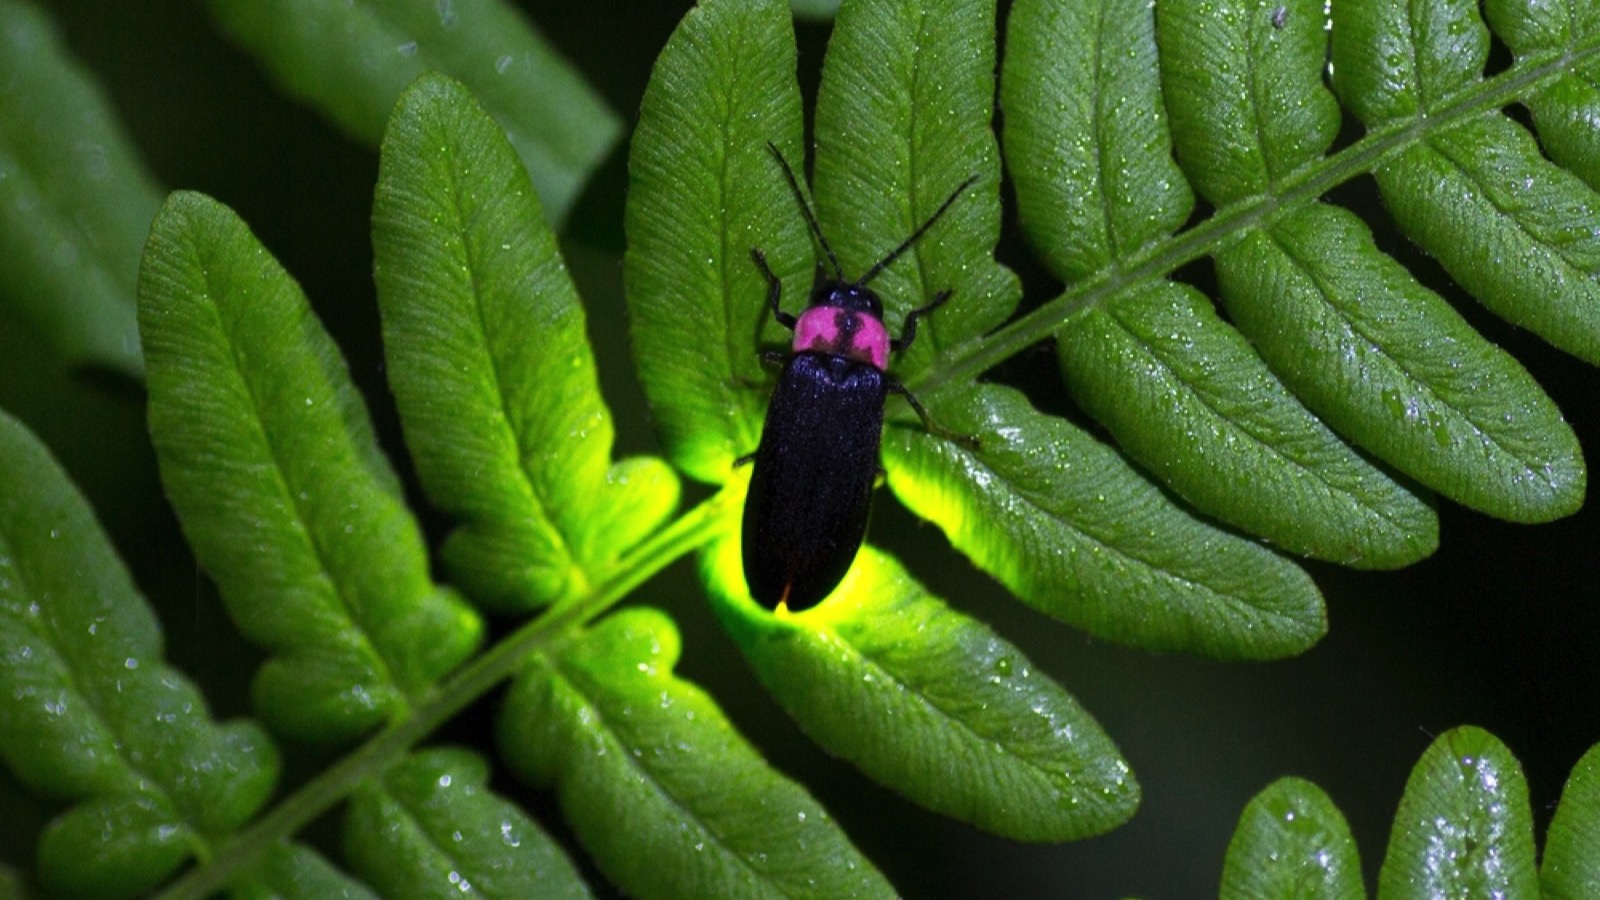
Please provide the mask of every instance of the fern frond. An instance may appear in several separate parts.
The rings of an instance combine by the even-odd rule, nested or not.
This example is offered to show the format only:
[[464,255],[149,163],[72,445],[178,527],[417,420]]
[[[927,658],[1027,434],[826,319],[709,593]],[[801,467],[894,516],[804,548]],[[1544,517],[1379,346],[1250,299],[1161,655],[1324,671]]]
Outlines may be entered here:
[[343,359],[312,313],[302,292],[232,211],[203,195],[179,192],[169,199],[153,225],[140,280],[140,322],[148,369],[150,427],[166,488],[198,557],[218,583],[230,613],[242,631],[274,654],[253,680],[256,704],[274,727],[309,740],[345,740],[382,722],[405,718],[410,705],[481,643],[483,624],[456,593],[431,582],[420,530],[403,502],[398,481],[375,443],[364,403],[349,379]]
[[210,856],[221,839],[255,814],[270,797],[281,767],[276,745],[255,722],[214,723],[198,688],[165,662],[160,626],[83,500],[45,448],[16,420],[0,412],[0,648],[0,759],[27,786],[72,804],[51,822],[38,841],[38,879],[48,889],[77,895],[130,896],[158,885],[190,858]]
[[[1379,898],[1483,897],[1487,896],[1573,898],[1592,896],[1600,881],[1592,839],[1600,825],[1594,789],[1600,746],[1590,749],[1573,769],[1550,826],[1542,870],[1536,860],[1528,786],[1520,764],[1502,742],[1484,730],[1468,726],[1450,730],[1434,740],[1412,770],[1401,799],[1378,880]],[[1365,899],[1357,851],[1343,816],[1328,795],[1311,782],[1285,777],[1257,794],[1244,810],[1228,849],[1220,896],[1223,900],[1268,897]]]
[[286,90],[314,106],[341,128],[374,146],[383,137],[392,107],[403,90],[423,73],[438,70],[468,84],[504,129],[542,199],[542,210],[553,223],[563,219],[586,181],[622,133],[618,117],[512,4],[493,0],[457,10],[449,3],[382,2],[351,4],[293,0],[209,0],[204,5],[227,35],[255,57]]
[[428,75],[401,96],[385,139],[373,214],[375,270],[391,384],[424,489],[458,526],[440,552],[453,577],[479,604],[517,613],[588,592],[622,553],[658,526],[677,502],[677,479],[660,460],[644,458],[611,464],[612,420],[600,394],[581,305],[528,180],[497,124],[485,117],[461,84]]
[[[1325,196],[1349,179],[1373,173],[1398,224],[1490,309],[1589,362],[1600,362],[1600,202],[1594,192],[1600,32],[1590,3],[1488,1],[1485,12],[1518,61],[1486,79],[1487,31],[1471,0],[1340,0],[1328,26],[1313,0],[1017,0],[1002,45],[993,0],[852,0],[841,7],[821,74],[810,180],[792,12],[782,0],[705,0],[685,17],[657,61],[630,152],[625,282],[636,366],[667,457],[617,460],[586,313],[550,228],[614,134],[615,122],[498,3],[453,31],[457,7],[344,9],[212,0],[211,11],[291,89],[382,148],[372,225],[388,379],[423,493],[447,521],[437,571],[344,362],[294,281],[230,209],[197,193],[176,193],[156,218],[139,286],[153,434],[168,495],[238,629],[266,651],[252,700],[269,729],[341,753],[264,810],[277,769],[275,744],[251,724],[213,724],[197,691],[160,661],[158,633],[78,498],[30,439],[1,440],[0,561],[0,651],[23,662],[1,672],[0,755],[28,789],[62,798],[30,876],[0,866],[0,892],[32,880],[70,889],[143,890],[179,873],[164,896],[588,895],[576,854],[635,896],[892,896],[898,890],[805,784],[778,770],[678,660],[684,631],[660,608],[613,609],[632,597],[671,601],[650,579],[693,553],[713,612],[770,695],[817,746],[921,807],[1016,841],[1068,841],[1116,828],[1133,814],[1142,790],[1112,733],[961,594],[868,544],[832,598],[800,614],[755,605],[739,570],[737,512],[769,382],[759,350],[779,340],[750,251],[763,250],[793,312],[817,256],[769,143],[793,163],[848,274],[866,270],[966,180],[974,187],[878,281],[890,324],[953,288],[894,371],[957,442],[920,428],[896,400],[882,441],[891,492],[1022,603],[1091,635],[1146,650],[1260,661],[1304,653],[1329,629],[1322,596],[1295,556],[1366,568],[1400,567],[1432,552],[1440,536],[1433,495],[1518,523],[1566,516],[1581,503],[1587,477],[1574,434],[1531,376],[1375,243],[1364,222]],[[1408,786],[1381,875],[1384,894],[1535,890],[1531,815],[1516,759],[1487,733],[1462,728],[1430,748]],[[1359,859],[1339,809],[1310,782],[1283,781],[1252,801],[1229,849],[1223,895],[1360,896]],[[1594,884],[1594,751],[1575,770],[1546,844],[1545,889],[1577,896]],[[999,262],[1004,161],[1025,233],[1064,291],[1019,317],[1020,281]],[[498,83],[497,29],[536,59],[577,114],[543,133],[518,104],[527,81]],[[1065,393],[1098,427],[1053,414],[1060,398],[980,381],[998,362],[1052,340]],[[497,754],[422,745],[446,722],[505,682]],[[554,794],[573,841],[558,847],[496,769]],[[497,123],[460,83],[429,74],[401,91],[424,60],[469,68]],[[715,487],[676,519],[679,473]],[[531,617],[484,649],[485,613]],[[1217,273],[1214,297],[1175,273],[1202,259]],[[295,32],[271,11],[294,10],[338,26]],[[307,826],[345,804],[338,840]],[[1500,108],[1526,103],[1542,145]],[[1335,150],[1343,112],[1367,134]],[[993,132],[999,47],[1004,147]]]
[[42,11],[21,0],[0,1],[0,33],[5,35],[4,52],[0,52],[0,127],[0,284],[0,298],[71,362],[104,365],[137,377],[142,371],[133,298],[142,241],[161,198],[153,178],[144,168],[99,87],[67,52],[59,34]]

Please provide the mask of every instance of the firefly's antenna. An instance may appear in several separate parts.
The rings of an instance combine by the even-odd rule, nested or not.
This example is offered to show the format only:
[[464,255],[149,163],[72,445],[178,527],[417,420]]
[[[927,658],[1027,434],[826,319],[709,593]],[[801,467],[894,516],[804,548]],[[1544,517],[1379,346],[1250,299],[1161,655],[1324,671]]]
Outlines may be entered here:
[[780,164],[788,182],[801,208],[805,219],[833,267],[836,277],[842,281],[846,280],[836,256],[827,241],[799,185],[798,179],[785,158],[775,144],[769,141],[767,147]]
[[858,286],[864,287],[921,238],[949,209],[963,192],[977,182],[980,176],[975,174],[959,185],[935,212],[902,243],[876,264],[865,274],[854,283]]

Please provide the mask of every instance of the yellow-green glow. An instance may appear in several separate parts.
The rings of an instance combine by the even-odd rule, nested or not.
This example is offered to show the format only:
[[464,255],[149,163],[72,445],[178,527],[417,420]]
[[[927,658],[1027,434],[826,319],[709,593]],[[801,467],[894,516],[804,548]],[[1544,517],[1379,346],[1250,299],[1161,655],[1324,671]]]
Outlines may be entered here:
[[876,596],[890,587],[878,553],[869,546],[864,546],[849,571],[836,589],[818,605],[803,611],[792,611],[783,605],[769,611],[750,597],[743,573],[741,531],[737,521],[730,521],[723,538],[707,545],[702,558],[703,575],[726,624],[733,630],[749,629],[754,634],[767,634],[783,628],[804,628],[812,630],[829,630],[868,614]]

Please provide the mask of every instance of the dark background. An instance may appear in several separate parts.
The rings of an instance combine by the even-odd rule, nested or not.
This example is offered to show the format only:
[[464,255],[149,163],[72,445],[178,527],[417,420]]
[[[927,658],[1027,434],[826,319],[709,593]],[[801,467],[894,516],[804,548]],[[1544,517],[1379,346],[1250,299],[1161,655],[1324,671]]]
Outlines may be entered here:
[[[1407,773],[1435,734],[1471,723],[1497,734],[1524,763],[1540,838],[1571,766],[1600,735],[1596,706],[1597,544],[1600,520],[1591,506],[1568,520],[1536,527],[1510,525],[1440,502],[1441,550],[1404,572],[1366,573],[1308,565],[1328,600],[1330,635],[1302,658],[1267,664],[1224,664],[1110,646],[1033,614],[951,550],[939,531],[899,509],[884,491],[871,533],[956,606],[991,623],[1078,698],[1118,743],[1145,788],[1142,809],[1130,824],[1107,836],[1068,845],[1019,845],[916,809],[813,747],[763,693],[706,609],[689,564],[682,561],[635,595],[674,614],[685,634],[681,673],[706,687],[773,763],[808,786],[905,895],[920,897],[1195,897],[1215,894],[1230,831],[1248,799],[1278,777],[1296,775],[1319,783],[1345,813],[1359,844],[1366,881],[1373,884]],[[410,475],[381,368],[367,226],[377,157],[309,109],[281,96],[250,59],[217,35],[195,3],[166,0],[132,4],[57,0],[49,4],[72,51],[96,73],[150,168],[164,185],[201,190],[234,207],[304,288],[349,360],[396,466]],[[67,370],[0,309],[0,405],[24,419],[50,445],[91,500],[168,630],[169,658],[204,684],[219,716],[248,715],[246,680],[260,656],[234,635],[162,497],[144,430],[141,387],[107,374]],[[573,210],[563,244],[590,311],[590,329],[623,453],[657,452],[639,389],[631,373],[620,286],[626,146],[620,143]],[[646,0],[546,0],[524,4],[537,25],[631,124],[654,58],[687,5]],[[1341,187],[1333,198],[1367,216],[1383,246],[1448,297],[1489,337],[1523,361],[1559,404],[1587,448],[1600,441],[1599,373],[1487,315],[1389,228],[1368,178]],[[52,812],[0,773],[0,808],[22,811],[0,828],[0,860],[28,867],[34,831]],[[1044,407],[1073,415],[1048,351],[1039,350],[1012,361],[990,377],[1017,383]],[[1038,269],[1012,223],[998,256],[1023,274],[1029,304],[1049,299],[1058,287]],[[828,29],[800,26],[802,82],[812,96]],[[461,718],[441,740],[484,742],[493,697]],[[495,786],[518,797],[569,842],[549,798],[509,782]],[[291,782],[317,769],[308,758],[286,775]],[[1209,273],[1201,264],[1181,275],[1204,285]],[[435,541],[444,530],[417,499]],[[312,839],[334,832],[326,821],[310,830]]]

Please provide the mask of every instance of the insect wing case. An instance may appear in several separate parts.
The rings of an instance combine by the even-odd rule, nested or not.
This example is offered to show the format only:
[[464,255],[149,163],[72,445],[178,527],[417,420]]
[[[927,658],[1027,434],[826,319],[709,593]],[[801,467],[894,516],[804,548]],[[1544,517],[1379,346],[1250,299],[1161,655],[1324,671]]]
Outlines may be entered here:
[[743,563],[751,596],[771,607],[785,600],[791,610],[810,608],[830,593],[848,571],[864,535],[873,485],[877,476],[887,377],[872,365],[822,353],[800,352],[788,359],[771,399],[754,465],[743,521]]

